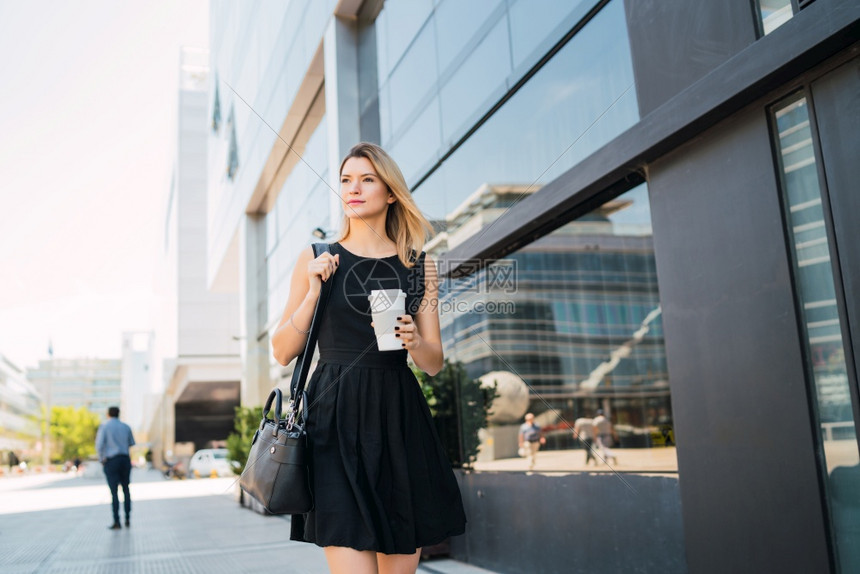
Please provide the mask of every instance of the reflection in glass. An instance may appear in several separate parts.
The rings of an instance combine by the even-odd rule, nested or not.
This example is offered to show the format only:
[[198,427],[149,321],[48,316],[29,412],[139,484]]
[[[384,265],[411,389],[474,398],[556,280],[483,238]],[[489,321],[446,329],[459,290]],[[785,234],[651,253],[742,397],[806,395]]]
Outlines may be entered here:
[[802,310],[807,357],[812,370],[812,381],[824,460],[824,468],[829,478],[828,496],[833,518],[836,549],[844,572],[860,572],[860,546],[857,542],[860,529],[860,458],[855,429],[842,335],[831,261],[831,252],[825,223],[807,102],[802,93],[778,105],[774,111],[786,218],[792,253],[798,303]]
[[[414,124],[430,105],[441,105],[443,141],[439,143],[432,137],[419,148],[426,157],[413,159],[418,171],[404,174],[412,187],[425,175],[437,158],[446,156],[453,142],[460,138],[554,45],[591,9],[596,0],[522,0],[505,2],[498,0],[440,0],[433,8],[428,0],[417,2],[387,0],[374,25],[379,74],[380,142],[385,148],[406,147],[400,140],[415,137]],[[544,169],[551,168],[540,181],[549,181],[638,120],[623,0],[611,0],[532,80],[516,96],[518,105],[506,104],[493,129],[481,128],[481,137],[472,137],[472,147],[488,146],[480,161],[494,161],[489,168],[508,182],[533,181]],[[461,170],[472,171],[476,159],[459,153],[465,164],[450,163],[434,182],[440,194],[445,187],[444,179],[455,180],[462,193],[449,202],[454,206],[483,182],[472,178],[460,182]],[[500,141],[530,145],[534,149],[513,163],[497,145]],[[444,196],[431,201],[444,201]]]
[[497,24],[484,38],[441,89],[442,122],[443,136],[448,144],[452,143],[461,128],[465,126],[468,119],[470,125],[474,124],[476,114],[483,114],[486,100],[495,92],[496,101],[505,91],[505,79],[511,72],[510,58],[508,56],[509,39],[507,21],[503,17]]
[[[623,3],[615,0],[606,6],[424,182],[415,191],[415,198],[424,213],[441,222],[479,195],[481,186],[487,184],[517,185],[529,191],[554,179],[639,120]],[[451,249],[481,227],[460,227],[448,244]],[[414,183],[414,174],[405,173],[410,184]]]
[[511,48],[514,68],[530,63],[536,49],[544,51],[569,30],[569,16],[575,12],[580,15],[596,2],[579,0],[515,0],[510,6]]
[[758,0],[759,13],[761,20],[762,30],[765,36],[782,25],[793,17],[793,9],[791,4],[791,0]]
[[[388,81],[388,104],[390,108],[390,128],[393,138],[404,128],[404,124],[416,110],[420,108],[422,102],[436,83],[437,76],[435,27],[431,26],[425,26],[414,40],[398,65],[393,71]],[[384,140],[382,145],[388,145]]]
[[[462,363],[470,377],[501,382],[488,429],[482,430],[483,441],[475,468],[487,470],[526,470],[527,460],[518,456],[517,433],[526,409],[534,413],[547,441],[538,454],[535,471],[611,470],[670,472],[677,471],[672,413],[647,191],[644,184],[465,279],[446,281],[441,287],[441,325],[446,357]],[[473,199],[449,215],[447,233],[439,234],[427,248],[432,255],[447,250],[446,242],[462,232],[470,235],[511,206],[524,191],[523,185],[483,185]],[[580,419],[580,431],[584,437],[601,410],[613,427],[612,466],[606,464],[607,452],[590,461],[584,442],[575,436],[574,425]]]
[[377,18],[377,42],[378,76],[380,84],[384,82],[395,67],[425,22],[433,7],[431,0],[385,0],[384,8]]
[[481,29],[499,7],[505,0],[470,0],[466,2],[454,0],[444,0],[436,7],[434,16],[437,34],[437,49],[440,73],[444,74],[448,66],[458,58],[472,39]]
[[438,159],[435,154],[428,154],[428,150],[436,150],[440,148],[441,142],[441,128],[439,104],[439,97],[434,97],[424,108],[420,115],[418,115],[405,132],[388,151],[395,158],[405,177],[421,172],[426,172],[430,164]]

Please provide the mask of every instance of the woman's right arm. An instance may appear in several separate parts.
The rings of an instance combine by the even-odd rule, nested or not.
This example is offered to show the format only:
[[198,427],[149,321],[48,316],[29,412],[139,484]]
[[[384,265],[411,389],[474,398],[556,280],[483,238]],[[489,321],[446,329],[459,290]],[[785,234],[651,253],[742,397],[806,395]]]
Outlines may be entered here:
[[273,354],[279,364],[286,365],[296,357],[304,348],[308,335],[300,331],[309,331],[316,303],[319,297],[323,279],[327,280],[335,271],[339,262],[339,256],[327,252],[314,259],[313,249],[309,247],[301,252],[292,274],[289,297],[282,318],[272,336]]

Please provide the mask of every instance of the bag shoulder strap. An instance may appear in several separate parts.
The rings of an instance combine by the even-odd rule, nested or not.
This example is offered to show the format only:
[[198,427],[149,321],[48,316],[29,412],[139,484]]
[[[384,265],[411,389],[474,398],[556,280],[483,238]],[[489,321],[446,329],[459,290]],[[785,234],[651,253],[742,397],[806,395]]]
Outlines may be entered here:
[[[302,398],[302,394],[309,371],[317,341],[322,315],[331,291],[332,281],[330,276],[329,281],[323,281],[321,291],[316,305],[304,350],[298,355],[292,377],[290,389],[291,403],[290,407],[293,413],[299,412]],[[330,252],[330,245],[325,243],[313,243],[314,258],[326,252]]]

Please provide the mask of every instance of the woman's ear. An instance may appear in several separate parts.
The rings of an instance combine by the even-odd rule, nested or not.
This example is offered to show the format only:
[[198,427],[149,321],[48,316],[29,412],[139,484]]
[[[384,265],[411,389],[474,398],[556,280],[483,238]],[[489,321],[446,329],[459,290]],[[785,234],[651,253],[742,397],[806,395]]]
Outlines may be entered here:
[[387,203],[390,204],[394,204],[396,201],[396,199],[393,193],[391,192],[390,191],[388,196]]

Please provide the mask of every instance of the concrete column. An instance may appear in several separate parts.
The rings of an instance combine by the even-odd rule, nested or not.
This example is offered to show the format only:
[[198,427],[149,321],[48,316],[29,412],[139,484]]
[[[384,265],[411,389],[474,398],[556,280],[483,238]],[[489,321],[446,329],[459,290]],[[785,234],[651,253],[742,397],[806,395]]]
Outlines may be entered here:
[[150,435],[149,440],[151,445],[153,468],[161,469],[165,460],[175,460],[174,452],[175,442],[175,401],[171,393],[164,393],[161,397],[161,401],[153,418],[153,422],[150,428]]
[[[340,162],[351,147],[360,141],[359,81],[358,76],[358,37],[356,20],[335,16],[330,20],[324,36],[324,54],[325,96],[328,136],[329,164],[329,183],[334,190],[340,190],[339,175]],[[337,194],[330,194],[330,226],[335,229],[339,227],[343,211]]]
[[266,250],[266,216],[261,214],[244,215],[239,231],[240,271],[240,306],[242,375],[241,382],[241,405],[246,406],[262,406],[272,386],[269,374],[269,358],[271,354],[269,337],[266,331],[266,321],[268,313]]

